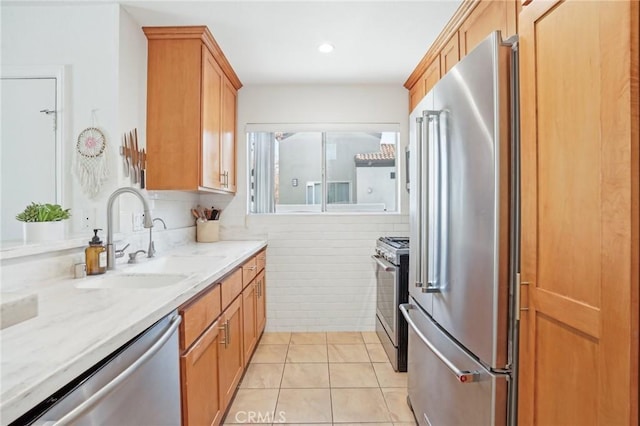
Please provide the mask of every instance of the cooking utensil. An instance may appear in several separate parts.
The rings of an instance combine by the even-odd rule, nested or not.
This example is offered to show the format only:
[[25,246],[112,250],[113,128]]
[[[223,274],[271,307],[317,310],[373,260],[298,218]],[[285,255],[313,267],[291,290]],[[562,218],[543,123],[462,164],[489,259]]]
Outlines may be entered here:
[[125,139],[127,144],[126,151],[127,151],[129,167],[130,171],[129,173],[133,182],[135,182],[135,169],[133,161],[133,145],[131,136],[130,132],[127,132]]
[[203,208],[199,205],[196,206],[196,211],[197,211],[199,216],[203,221],[207,221],[207,219],[204,212]]
[[121,148],[123,157],[124,165],[124,173],[125,177],[129,177],[129,159],[128,154],[127,139],[127,135],[126,132],[123,136],[123,145]]
[[134,177],[133,181],[134,183],[138,183],[139,177],[139,156],[137,140],[135,129],[134,128],[134,133],[131,134],[131,136],[133,144],[133,157],[134,173]]

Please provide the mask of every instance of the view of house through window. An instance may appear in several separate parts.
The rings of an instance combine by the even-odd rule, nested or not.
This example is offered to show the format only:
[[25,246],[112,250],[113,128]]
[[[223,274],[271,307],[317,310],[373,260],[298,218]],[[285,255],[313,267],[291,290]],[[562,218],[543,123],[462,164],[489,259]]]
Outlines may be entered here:
[[397,208],[397,181],[396,154],[399,137],[399,131],[366,132],[362,131],[315,132],[248,132],[247,137],[250,156],[249,173],[249,197],[250,213],[321,212],[395,212]]

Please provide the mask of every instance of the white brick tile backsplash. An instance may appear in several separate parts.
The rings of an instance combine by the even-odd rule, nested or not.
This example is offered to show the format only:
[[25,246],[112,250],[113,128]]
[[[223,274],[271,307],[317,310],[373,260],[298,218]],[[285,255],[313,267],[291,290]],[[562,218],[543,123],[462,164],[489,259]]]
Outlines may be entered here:
[[[375,241],[381,236],[406,236],[409,232],[409,219],[407,214],[306,214],[244,215],[244,205],[226,209],[221,222],[223,239],[246,239],[252,236],[261,236],[268,241],[266,274],[267,284],[267,331],[373,331],[375,327],[375,265],[370,256],[374,253]],[[222,200],[214,202],[223,205]]]

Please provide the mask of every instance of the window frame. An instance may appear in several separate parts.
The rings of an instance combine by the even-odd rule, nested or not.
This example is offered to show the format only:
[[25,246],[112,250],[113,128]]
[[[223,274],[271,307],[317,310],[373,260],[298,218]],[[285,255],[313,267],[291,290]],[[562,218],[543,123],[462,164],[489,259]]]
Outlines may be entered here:
[[[401,191],[399,179],[401,175],[401,161],[398,161],[398,153],[401,148],[401,123],[382,123],[313,123],[309,124],[299,123],[292,124],[264,123],[248,123],[245,127],[245,142],[248,155],[246,156],[247,166],[246,174],[247,178],[247,215],[360,215],[364,214],[377,215],[394,215],[401,214]],[[321,133],[322,138],[321,151],[321,179],[322,196],[320,212],[316,210],[298,211],[279,211],[267,212],[257,212],[251,210],[255,202],[252,198],[253,193],[257,190],[257,185],[254,185],[256,177],[254,168],[255,162],[255,152],[252,152],[250,133],[298,133],[300,132],[314,132]],[[327,176],[327,160],[326,139],[327,133],[340,133],[338,132],[369,133],[396,133],[394,167],[395,179],[394,192],[395,206],[394,210],[357,210],[353,211],[333,210],[327,208],[328,185]],[[349,184],[349,205],[353,199],[352,191],[355,184],[351,181],[341,181]],[[305,203],[307,198],[305,181]],[[318,204],[307,204],[311,207]],[[304,182],[300,182],[301,187]]]

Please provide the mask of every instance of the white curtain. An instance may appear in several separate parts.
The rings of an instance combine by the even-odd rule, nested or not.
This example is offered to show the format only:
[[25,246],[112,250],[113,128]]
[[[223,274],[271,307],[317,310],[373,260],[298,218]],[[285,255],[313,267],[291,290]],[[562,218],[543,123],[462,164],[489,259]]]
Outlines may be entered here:
[[275,213],[275,134],[268,132],[257,132],[253,134],[254,148],[254,179],[253,198],[254,213]]

